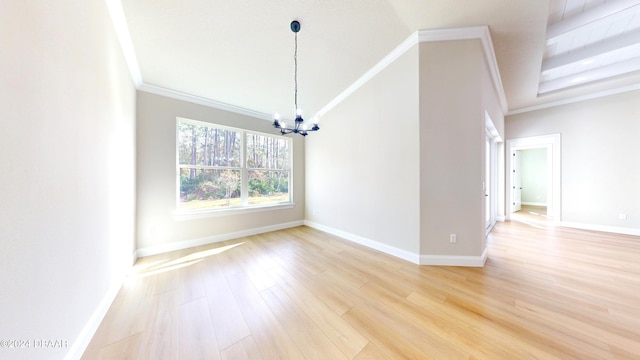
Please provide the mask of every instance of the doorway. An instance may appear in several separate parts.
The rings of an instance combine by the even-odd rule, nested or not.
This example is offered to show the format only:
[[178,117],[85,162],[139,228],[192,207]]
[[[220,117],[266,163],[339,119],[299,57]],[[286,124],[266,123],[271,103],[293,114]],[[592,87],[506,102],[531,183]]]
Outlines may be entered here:
[[490,233],[497,220],[503,221],[503,208],[501,204],[504,199],[500,194],[504,192],[504,183],[502,180],[504,172],[504,155],[504,143],[488,113],[485,110],[485,125],[486,133],[485,142],[483,192],[484,190],[484,207],[486,235]]
[[487,232],[493,224],[492,219],[492,201],[491,201],[493,193],[491,188],[492,180],[491,172],[492,168],[491,164],[492,162],[492,143],[491,138],[487,135],[485,143],[485,181],[484,185],[485,195],[485,223]]
[[549,135],[507,140],[507,151],[510,161],[507,161],[507,186],[506,197],[507,211],[506,218],[510,219],[512,213],[522,210],[523,206],[530,208],[539,213],[544,211],[547,218],[554,222],[560,222],[560,134]]

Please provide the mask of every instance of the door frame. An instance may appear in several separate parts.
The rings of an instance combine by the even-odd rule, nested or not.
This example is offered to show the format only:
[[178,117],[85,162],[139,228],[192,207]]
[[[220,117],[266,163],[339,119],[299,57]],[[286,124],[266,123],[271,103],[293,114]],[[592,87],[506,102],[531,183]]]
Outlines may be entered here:
[[[485,111],[485,147],[487,142],[490,144],[490,158],[486,159],[486,150],[484,157],[485,163],[483,167],[486,172],[486,167],[489,166],[489,174],[482,179],[483,187],[483,195],[488,193],[490,198],[486,199],[483,207],[486,212],[486,202],[489,201],[489,224],[486,225],[485,235],[489,234],[497,221],[503,221],[504,219],[501,215],[503,210],[501,205],[503,202],[502,194],[504,193],[504,184],[502,181],[504,168],[501,164],[504,162],[503,155],[504,148],[502,139],[487,111]],[[488,176],[490,179],[489,184],[485,183]],[[485,212],[485,221],[488,215]]]
[[511,213],[513,212],[512,202],[513,164],[512,162],[513,154],[516,150],[523,150],[539,148],[547,148],[547,181],[548,185],[547,192],[547,216],[551,217],[553,222],[558,223],[561,221],[561,135],[557,133],[546,135],[513,139],[507,140],[506,153],[509,159],[506,163],[506,179],[505,198],[506,202],[505,211],[507,220],[510,220]]
[[[511,166],[512,172],[510,173],[512,182],[510,213],[521,211],[522,203],[522,152],[529,149],[513,149],[511,159],[510,157],[512,168]],[[545,199],[545,203],[549,204],[549,198]],[[548,175],[546,178],[549,179]]]
[[493,185],[495,181],[493,174],[494,165],[493,156],[495,152],[493,139],[488,132],[485,141],[485,179],[483,183],[485,194],[485,219],[486,229],[489,230],[495,222]]

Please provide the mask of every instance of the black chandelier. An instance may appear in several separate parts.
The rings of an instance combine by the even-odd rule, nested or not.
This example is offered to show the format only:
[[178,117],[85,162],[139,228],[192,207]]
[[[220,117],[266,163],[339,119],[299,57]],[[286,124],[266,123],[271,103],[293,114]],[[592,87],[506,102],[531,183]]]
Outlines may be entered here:
[[294,64],[295,68],[294,75],[294,102],[296,111],[296,115],[293,128],[287,127],[286,121],[280,121],[280,114],[276,113],[274,116],[273,127],[280,129],[281,134],[295,133],[304,136],[308,135],[308,131],[315,131],[319,130],[317,117],[314,118],[312,129],[307,129],[302,116],[302,110],[298,107],[297,96],[298,85],[297,76],[297,34],[301,28],[299,21],[293,20],[290,25],[291,30],[294,32],[295,36]]

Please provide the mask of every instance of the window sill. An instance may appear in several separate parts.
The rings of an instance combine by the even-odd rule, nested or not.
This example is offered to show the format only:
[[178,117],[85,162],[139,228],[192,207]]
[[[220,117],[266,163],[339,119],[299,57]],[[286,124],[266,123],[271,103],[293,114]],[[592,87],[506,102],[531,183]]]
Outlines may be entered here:
[[296,203],[278,203],[278,204],[244,207],[217,209],[200,210],[192,211],[185,211],[177,210],[172,214],[174,221],[184,221],[195,220],[205,218],[238,215],[256,212],[289,209],[294,207]]

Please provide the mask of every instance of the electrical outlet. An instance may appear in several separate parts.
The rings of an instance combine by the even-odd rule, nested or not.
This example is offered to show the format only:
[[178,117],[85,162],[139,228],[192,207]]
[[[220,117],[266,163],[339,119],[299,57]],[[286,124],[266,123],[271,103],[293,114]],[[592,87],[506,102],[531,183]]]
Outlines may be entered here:
[[456,234],[450,234],[450,243],[456,243],[457,239],[457,238]]
[[619,215],[619,219],[622,220],[627,220],[627,214],[623,213],[620,213]]

